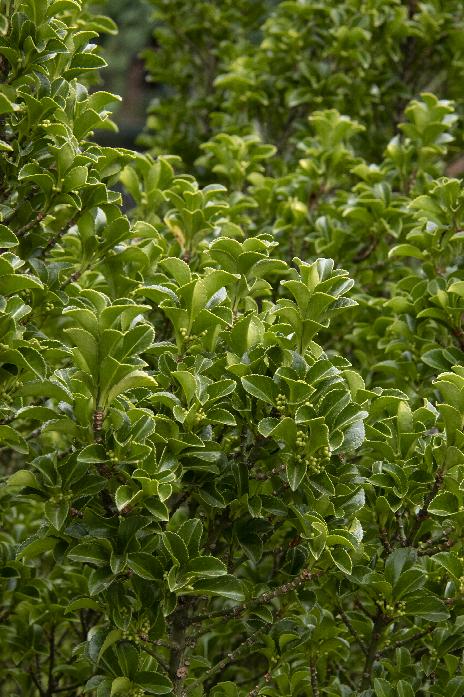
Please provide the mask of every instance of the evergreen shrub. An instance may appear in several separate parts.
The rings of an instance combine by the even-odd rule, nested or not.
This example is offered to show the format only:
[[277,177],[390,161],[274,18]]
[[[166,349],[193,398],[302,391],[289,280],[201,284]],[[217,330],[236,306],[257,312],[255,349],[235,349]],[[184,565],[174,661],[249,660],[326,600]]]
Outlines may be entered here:
[[145,154],[100,146],[93,132],[114,127],[110,113],[118,97],[98,89],[99,71],[106,64],[95,40],[116,27],[84,0],[1,0],[0,33],[0,342],[0,644],[0,694],[10,697],[103,697],[157,695],[180,697],[355,697],[464,696],[464,274],[463,269],[464,195],[460,179],[448,176],[462,144],[464,8],[458,0],[423,2],[343,0],[338,3],[153,0],[158,48],[147,57],[147,67],[165,91],[149,116]]

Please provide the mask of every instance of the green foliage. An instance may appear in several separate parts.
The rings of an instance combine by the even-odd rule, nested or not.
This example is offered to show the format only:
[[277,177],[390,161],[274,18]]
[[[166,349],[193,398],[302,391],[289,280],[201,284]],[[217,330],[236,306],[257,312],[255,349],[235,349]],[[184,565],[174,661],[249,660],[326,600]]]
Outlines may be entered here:
[[[0,28],[1,191],[0,210],[0,457],[1,473],[0,587],[1,695],[47,697],[172,695],[176,697],[252,697],[464,695],[464,494],[464,293],[463,256],[464,202],[461,181],[446,175],[450,149],[460,142],[458,87],[463,29],[461,3],[342,2],[337,8],[311,2],[155,2],[159,52],[148,57],[150,70],[173,88],[153,111],[166,154],[156,156],[100,146],[92,140],[95,129],[112,128],[111,109],[117,98],[96,88],[104,60],[93,40],[115,25],[78,0],[3,0]],[[182,173],[179,153],[197,172]]]
[[148,121],[150,136],[145,139],[157,152],[176,152],[190,164],[203,141],[220,131],[241,135],[257,133],[264,142],[274,143],[287,159],[294,145],[305,136],[305,116],[317,110],[331,108],[361,120],[366,129],[361,140],[364,154],[377,158],[394,132],[408,100],[425,91],[460,100],[464,65],[463,8],[460,0],[448,0],[419,3],[414,0],[344,0],[335,4],[313,0],[261,0],[257,2],[204,0],[193,5],[187,0],[146,0],[153,8],[154,36],[159,48],[146,54],[148,70],[153,79],[166,89],[166,97],[152,104]]

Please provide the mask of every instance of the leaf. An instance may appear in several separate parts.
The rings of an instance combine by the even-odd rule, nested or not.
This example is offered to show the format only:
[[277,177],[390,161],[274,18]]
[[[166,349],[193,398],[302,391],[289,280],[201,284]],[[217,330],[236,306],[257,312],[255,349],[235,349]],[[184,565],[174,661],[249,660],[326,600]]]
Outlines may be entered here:
[[190,559],[185,569],[185,574],[194,574],[203,577],[217,577],[227,575],[227,569],[224,563],[215,557],[201,556]]
[[92,444],[88,446],[81,450],[77,457],[78,462],[82,463],[91,464],[95,464],[105,462],[109,459],[105,449],[102,445],[96,444]]
[[194,585],[194,594],[200,595],[207,594],[205,595],[219,596],[240,602],[245,600],[244,590],[240,581],[233,576],[227,574],[217,578],[212,578],[196,581]]
[[17,471],[8,477],[7,484],[10,486],[28,487],[35,488],[40,488],[36,478],[34,474],[28,470],[21,469]]
[[142,687],[145,692],[149,694],[160,695],[165,695],[163,694],[172,695],[173,686],[169,678],[156,672],[141,671],[134,674],[134,683],[138,686]]
[[47,502],[46,501],[44,509],[45,515],[49,522],[58,530],[62,528],[67,518],[69,511],[70,506],[68,501],[63,500],[57,503]]
[[278,388],[275,382],[269,377],[262,375],[256,375],[252,374],[241,378],[242,385],[247,392],[254,397],[262,401],[264,401],[272,405],[275,405],[275,401],[278,393]]
[[157,387],[158,383],[154,378],[143,371],[139,370],[134,370],[129,374],[127,375],[109,389],[104,404],[110,406],[117,396],[135,388],[145,387],[150,388],[153,390]]
[[130,692],[132,684],[128,678],[124,677],[118,677],[113,680],[111,687],[110,697],[115,697],[119,695],[125,697]]
[[161,580],[163,576],[163,568],[158,560],[153,555],[143,552],[135,552],[129,554],[127,558],[127,566],[137,575],[146,580]]
[[10,448],[15,451],[19,453],[26,454],[30,451],[27,443],[23,437],[14,429],[9,426],[5,425],[0,425],[0,444],[6,444]]
[[450,551],[448,552],[441,552],[434,554],[432,558],[434,563],[438,564],[443,568],[452,576],[456,579],[459,579],[463,574],[463,563],[455,553]]
[[296,491],[305,477],[307,469],[306,461],[298,461],[294,459],[291,459],[286,466],[287,477],[289,485],[292,491]]
[[15,234],[6,226],[0,224],[0,247],[6,249],[14,247],[18,245],[19,241]]
[[432,500],[428,507],[429,514],[430,513],[437,516],[446,516],[455,514],[459,512],[459,503],[457,497],[453,494],[449,492],[441,492]]
[[135,491],[132,486],[126,485],[122,485],[117,488],[115,495],[115,501],[118,511],[123,511],[126,507],[131,505],[144,495],[142,490]]
[[162,534],[163,542],[174,562],[180,565],[186,565],[189,559],[189,554],[185,543],[179,535],[171,531],[167,531]]
[[112,629],[107,635],[99,651],[97,659],[97,664],[108,649],[122,638],[122,631],[119,629]]
[[388,254],[389,258],[400,257],[413,257],[419,259],[424,259],[424,252],[417,247],[411,244],[400,244],[395,246],[390,250]]
[[392,687],[390,683],[386,680],[382,678],[374,678],[373,684],[376,697],[394,697],[394,692]]
[[344,573],[348,575],[352,574],[352,562],[350,557],[346,550],[339,546],[338,547],[332,548],[329,553],[333,561],[338,568]]
[[8,98],[4,93],[0,92],[0,114],[11,113],[13,113],[15,109],[14,105]]
[[399,680],[397,684],[397,689],[398,697],[415,697],[415,692],[412,687],[410,683],[405,680]]
[[439,598],[431,594],[423,592],[422,594],[406,599],[405,604],[405,612],[409,615],[422,618],[434,622],[441,622],[449,617],[449,613],[444,604]]
[[99,566],[107,563],[109,559],[110,553],[109,549],[94,541],[92,542],[83,542],[76,545],[68,552],[69,559],[82,563],[90,563]]

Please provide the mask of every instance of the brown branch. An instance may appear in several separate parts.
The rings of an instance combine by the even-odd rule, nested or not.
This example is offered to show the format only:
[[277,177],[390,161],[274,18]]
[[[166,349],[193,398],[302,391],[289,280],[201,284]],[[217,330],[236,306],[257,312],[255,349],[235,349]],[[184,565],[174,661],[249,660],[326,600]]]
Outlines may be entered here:
[[39,212],[34,218],[22,227],[15,231],[16,237],[20,238],[24,236],[27,232],[35,227],[45,218],[45,213]]
[[84,267],[80,269],[79,269],[73,273],[70,277],[63,282],[60,287],[60,290],[62,290],[68,286],[68,285],[77,281],[83,274],[87,269],[88,268]]
[[269,591],[257,597],[239,604],[232,608],[209,613],[190,618],[189,623],[194,624],[220,617],[226,619],[236,618],[247,611],[268,603],[275,598],[286,594],[296,589],[307,582],[321,575],[322,571],[313,573],[306,568],[293,580]]
[[250,472],[249,477],[261,481],[265,481],[269,479],[273,476],[280,474],[286,469],[286,464],[282,464],[275,467],[269,472]]
[[351,623],[343,608],[341,606],[339,609],[340,616],[345,625],[349,631],[358,643],[363,652],[367,657],[368,651],[367,646],[358,634]]
[[223,671],[226,666],[242,657],[245,649],[252,646],[258,642],[264,632],[261,628],[252,634],[246,639],[235,649],[209,669],[199,678],[192,683],[189,684],[187,688],[187,693],[202,685],[207,680],[215,675],[219,672]]
[[353,262],[358,263],[368,258],[376,248],[379,240],[377,238],[373,238],[364,248],[360,250],[356,256],[353,258]]
[[74,684],[69,686],[57,688],[54,689],[53,694],[55,694],[63,692],[73,691],[77,690],[82,687],[82,683],[76,683]]
[[402,511],[397,511],[395,514],[398,523],[399,533],[399,538],[402,545],[403,546],[407,546],[407,538],[406,538]]
[[394,650],[401,647],[406,645],[413,644],[418,640],[426,636],[431,633],[435,627],[431,626],[426,629],[409,636],[392,644],[388,646],[384,647],[380,653],[382,654],[388,651]]
[[143,645],[142,644],[141,648],[143,651],[154,658],[167,674],[169,674],[169,665],[159,656],[153,651],[150,650],[147,646]]
[[382,631],[388,622],[388,618],[379,610],[378,611],[374,623],[370,642],[368,648],[362,675],[361,683],[360,687],[361,691],[369,688],[371,682],[373,665],[377,655],[377,649],[379,641],[380,640]]
[[41,685],[38,679],[35,675],[31,667],[30,669],[29,667],[28,672],[41,697],[46,697],[46,694]]
[[311,656],[310,661],[310,674],[312,693],[313,697],[319,697],[319,686],[317,670],[316,663],[313,656]]
[[39,256],[43,257],[53,248],[70,229],[74,226],[76,221],[72,219],[66,223],[49,241],[41,251]]
[[423,504],[417,515],[407,540],[407,546],[411,546],[422,522],[429,516],[428,511],[429,506],[443,483],[444,475],[442,470],[438,469],[436,473],[434,482],[428,494],[424,498]]
[[54,692],[55,684],[55,679],[53,673],[55,665],[55,627],[53,624],[51,627],[49,641],[49,654],[48,677],[48,688],[46,693],[47,697],[52,697]]

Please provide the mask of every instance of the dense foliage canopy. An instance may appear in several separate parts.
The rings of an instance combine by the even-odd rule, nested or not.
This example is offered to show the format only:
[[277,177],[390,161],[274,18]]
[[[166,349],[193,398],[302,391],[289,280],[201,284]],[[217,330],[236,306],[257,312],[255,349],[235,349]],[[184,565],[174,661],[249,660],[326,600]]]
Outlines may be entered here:
[[458,175],[463,141],[464,7],[461,0],[341,0],[335,3],[306,0],[152,0],[155,47],[144,52],[148,73],[160,90],[140,139],[144,153],[99,145],[98,132],[113,128],[112,111],[119,98],[99,88],[99,71],[106,65],[97,37],[116,32],[116,25],[85,0],[0,0],[0,470],[0,694],[10,697],[98,697],[160,695],[179,697],[355,697],[464,696],[464,192]]

